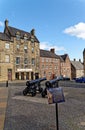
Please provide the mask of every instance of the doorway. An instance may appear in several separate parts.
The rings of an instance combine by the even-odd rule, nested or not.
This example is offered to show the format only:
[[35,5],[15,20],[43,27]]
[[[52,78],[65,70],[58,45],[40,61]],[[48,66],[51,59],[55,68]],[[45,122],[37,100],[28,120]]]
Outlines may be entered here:
[[8,80],[12,80],[12,69],[8,69]]
[[21,72],[21,80],[24,80],[24,72]]

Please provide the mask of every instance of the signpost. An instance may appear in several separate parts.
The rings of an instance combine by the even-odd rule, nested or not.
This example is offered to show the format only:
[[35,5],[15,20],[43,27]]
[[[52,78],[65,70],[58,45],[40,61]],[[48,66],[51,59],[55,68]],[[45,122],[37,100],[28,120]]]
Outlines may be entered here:
[[63,93],[63,89],[60,87],[56,87],[58,88],[49,88],[47,91],[48,99],[48,103],[51,104],[55,103],[56,111],[56,124],[57,130],[59,130],[58,123],[58,103],[65,102],[64,94]]

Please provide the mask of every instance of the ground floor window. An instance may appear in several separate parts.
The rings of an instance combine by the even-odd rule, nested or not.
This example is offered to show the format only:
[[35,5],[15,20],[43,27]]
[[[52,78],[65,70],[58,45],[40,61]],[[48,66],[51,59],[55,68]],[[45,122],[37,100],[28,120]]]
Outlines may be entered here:
[[27,72],[26,75],[26,80],[30,79],[29,78],[29,72]]
[[16,79],[19,80],[19,73],[16,73],[15,76]]
[[24,72],[21,72],[21,80],[24,80]]
[[33,78],[34,80],[33,75],[35,73],[31,72],[31,78],[33,81]]
[[35,79],[38,79],[39,77],[39,73],[35,73]]

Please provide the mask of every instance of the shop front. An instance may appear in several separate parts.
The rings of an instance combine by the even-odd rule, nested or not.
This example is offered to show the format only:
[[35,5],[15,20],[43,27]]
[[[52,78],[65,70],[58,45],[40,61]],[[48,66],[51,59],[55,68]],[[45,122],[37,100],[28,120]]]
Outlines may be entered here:
[[17,69],[16,73],[15,74],[15,78],[18,80],[28,80],[33,79],[33,74],[32,69]]

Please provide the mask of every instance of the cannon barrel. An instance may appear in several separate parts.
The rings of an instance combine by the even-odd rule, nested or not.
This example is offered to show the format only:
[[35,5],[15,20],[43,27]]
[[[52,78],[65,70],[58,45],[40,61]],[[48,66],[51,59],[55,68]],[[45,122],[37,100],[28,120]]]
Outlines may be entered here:
[[58,82],[59,80],[57,78],[46,82],[45,84],[47,88],[56,87],[58,87]]
[[42,78],[41,78],[29,81],[26,82],[26,86],[31,86],[41,82],[47,79],[46,78],[46,77]]
[[46,80],[46,77],[42,78],[41,79],[40,77],[39,82],[45,81],[43,80]]

